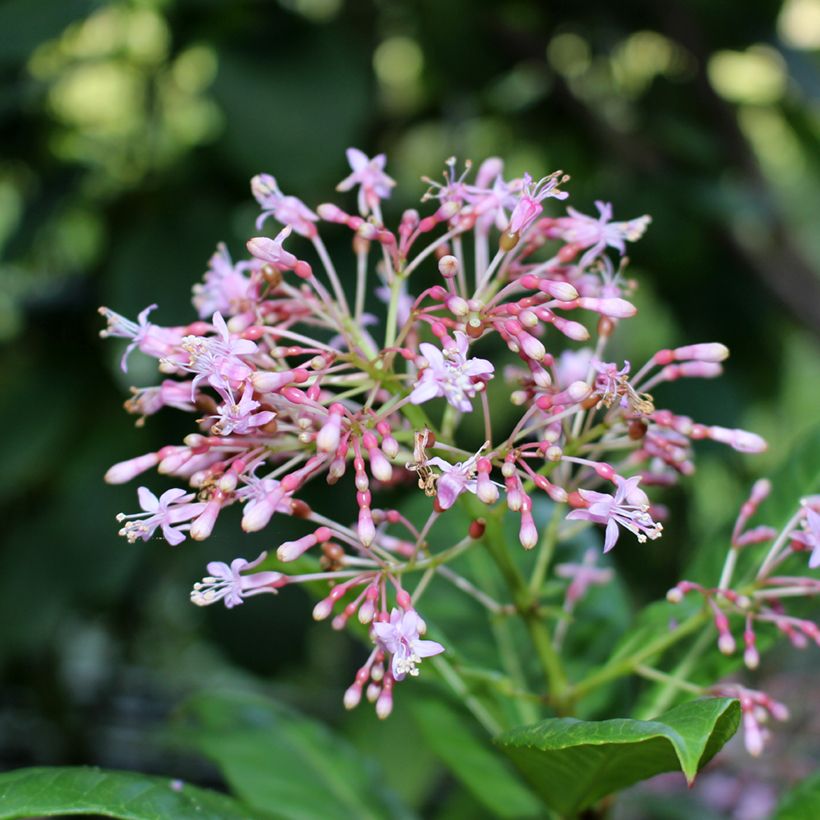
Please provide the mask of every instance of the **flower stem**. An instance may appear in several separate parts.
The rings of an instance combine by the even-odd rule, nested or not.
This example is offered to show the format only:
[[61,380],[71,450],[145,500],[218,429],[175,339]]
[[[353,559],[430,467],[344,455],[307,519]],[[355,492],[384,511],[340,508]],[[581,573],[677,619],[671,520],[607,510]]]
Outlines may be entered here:
[[568,695],[572,700],[576,701],[600,686],[618,678],[634,673],[637,667],[655,655],[659,654],[701,627],[709,620],[709,614],[704,610],[693,615],[674,629],[646,644],[638,651],[630,657],[613,661],[588,676],[570,688]]
[[537,599],[553,556],[557,542],[558,529],[563,511],[563,504],[555,504],[552,517],[542,537],[532,575],[530,579],[529,590],[532,597]]
[[448,661],[440,655],[432,658],[432,663],[441,676],[490,735],[494,736],[502,732],[502,727],[477,698],[470,693],[466,684]]

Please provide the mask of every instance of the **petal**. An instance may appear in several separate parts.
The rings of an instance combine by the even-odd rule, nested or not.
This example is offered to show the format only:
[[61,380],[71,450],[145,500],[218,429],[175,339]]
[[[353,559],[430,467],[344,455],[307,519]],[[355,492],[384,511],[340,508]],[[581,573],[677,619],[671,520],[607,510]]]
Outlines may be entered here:
[[427,361],[430,366],[434,369],[439,369],[444,367],[444,359],[440,350],[433,345],[427,342],[419,344],[419,350],[421,354]]
[[366,154],[359,149],[350,146],[346,151],[346,158],[352,169],[355,172],[359,171],[366,167],[370,161]]
[[411,404],[422,404],[440,395],[439,387],[435,381],[431,379],[422,379],[416,386],[412,392],[410,398]]
[[[181,488],[171,488],[162,494],[159,499],[159,505],[162,507],[166,507],[171,504],[178,501],[188,494],[186,490]],[[190,497],[194,497],[192,493]]]
[[213,577],[227,580],[231,580],[231,568],[226,563],[215,561],[207,563],[206,568],[208,575]]
[[488,360],[480,358],[471,358],[466,363],[464,370],[465,374],[469,376],[479,376],[492,375],[494,372],[494,365]]
[[185,535],[180,530],[174,529],[170,526],[166,524],[162,524],[162,532],[164,537],[169,544],[176,546],[185,540]]
[[419,617],[415,610],[406,610],[401,619],[401,630],[405,638],[409,640],[415,640],[418,636],[419,632],[418,629]]
[[437,499],[440,507],[444,510],[450,509],[464,489],[464,478],[453,472],[444,474],[440,477],[437,483]]
[[445,647],[436,641],[428,640],[416,640],[413,647],[416,654],[421,658],[430,657],[441,653],[445,651]]
[[456,349],[461,356],[464,357],[468,351],[469,343],[466,334],[461,331],[455,331],[454,334]]
[[147,487],[138,487],[137,492],[140,507],[147,512],[156,512],[159,505],[159,501],[156,496]]
[[619,536],[619,529],[617,523],[611,518],[606,527],[606,534],[604,548],[604,553],[610,551],[615,545]]
[[212,324],[219,335],[220,335],[227,341],[229,337],[229,333],[225,321],[220,312],[216,311],[213,315],[212,320]]

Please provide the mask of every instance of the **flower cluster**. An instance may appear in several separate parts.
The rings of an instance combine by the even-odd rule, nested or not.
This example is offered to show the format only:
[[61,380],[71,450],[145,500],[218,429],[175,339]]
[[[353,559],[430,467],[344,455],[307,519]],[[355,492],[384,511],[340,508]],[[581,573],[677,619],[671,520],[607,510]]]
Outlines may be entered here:
[[[721,575],[714,588],[683,579],[666,594],[671,603],[680,603],[690,592],[700,595],[708,608],[717,634],[717,647],[725,656],[732,656],[737,650],[736,634],[742,633],[743,662],[748,669],[755,670],[759,664],[757,629],[761,627],[778,630],[795,648],[802,649],[812,643],[820,647],[820,628],[815,622],[789,613],[787,603],[799,599],[813,599],[820,594],[820,579],[801,573],[820,566],[820,495],[802,498],[796,511],[780,530],[767,525],[749,526],[749,522],[771,491],[771,483],[764,478],[755,483],[736,520]],[[728,694],[740,698],[747,746],[752,755],[760,754],[766,735],[758,726],[766,711],[783,721],[787,714],[784,706],[771,707],[766,696],[733,684],[723,684],[714,688],[720,693],[742,690],[741,694]],[[796,566],[785,575],[780,568],[788,562]],[[738,561],[743,561],[748,572],[738,571]],[[769,545],[765,553],[752,548]],[[807,551],[809,555],[807,563],[804,555]]]
[[[305,535],[277,546],[275,559],[212,561],[191,595],[193,603],[239,605],[247,597],[310,581],[328,585],[313,614],[341,629],[352,616],[369,627],[374,649],[344,698],[350,708],[365,694],[382,718],[390,713],[394,683],[416,675],[422,659],[444,652],[442,644],[422,638],[428,628],[416,608],[432,574],[489,607],[500,606],[447,565],[483,536],[481,515],[442,552],[432,552],[427,535],[465,493],[487,509],[502,504],[516,516],[520,545],[531,550],[542,536],[533,511],[536,493],[569,508],[566,527],[604,526],[607,552],[625,530],[642,542],[661,537],[664,512],[645,492],[693,472],[692,441],[708,438],[743,452],[760,452],[766,444],[753,433],[700,423],[657,406],[652,392],[677,379],[718,377],[729,351],[716,342],[660,350],[634,372],[629,362],[610,361],[606,349],[619,324],[637,313],[630,298],[636,284],[624,276],[626,244],[641,239],[650,217],[613,222],[612,205],[598,202],[596,218],[562,207],[566,174],[506,179],[501,159],[484,160],[472,181],[449,160],[443,182],[429,182],[427,216],[408,208],[390,225],[381,212],[396,183],[385,173],[386,159],[348,150],[351,170],[337,190],[357,190],[357,213],[330,202],[311,207],[283,191],[271,174],[255,176],[250,187],[261,208],[258,231],[271,219],[282,227],[274,237],[256,235],[247,242],[248,257],[235,262],[221,244],[192,295],[196,318],[184,325],[159,326],[147,307],[135,323],[104,307],[108,335],[129,340],[121,367],[135,349],[156,360],[163,379],[158,386],[135,389],[125,407],[143,420],[166,406],[196,414],[196,429],[182,441],[113,465],[105,476],[112,483],[126,482],[152,468],[184,485],[156,497],[144,487],[137,492],[143,513],[120,516],[126,538],[148,540],[159,530],[169,543],[207,539],[225,508],[241,504],[243,531],[262,531],[276,515],[303,521]],[[377,502],[384,489],[415,482],[431,498],[427,519],[418,523]],[[356,514],[340,520],[338,503],[316,510],[303,497],[310,482],[337,484],[355,500]],[[609,570],[594,570],[590,560],[557,568],[559,577],[574,578],[567,599],[568,612],[589,585],[609,580]],[[458,422],[468,413],[481,414],[486,442],[478,452],[464,448]],[[811,504],[789,540],[818,552],[817,516]],[[322,237],[347,231],[353,244],[349,260],[332,259]],[[518,419],[505,429],[494,423],[492,407],[512,400]],[[318,558],[310,572],[286,574],[287,564],[310,554]],[[437,277],[432,285],[410,288],[424,267]],[[777,617],[770,602],[756,617]],[[380,302],[386,306],[380,317],[368,312]]]

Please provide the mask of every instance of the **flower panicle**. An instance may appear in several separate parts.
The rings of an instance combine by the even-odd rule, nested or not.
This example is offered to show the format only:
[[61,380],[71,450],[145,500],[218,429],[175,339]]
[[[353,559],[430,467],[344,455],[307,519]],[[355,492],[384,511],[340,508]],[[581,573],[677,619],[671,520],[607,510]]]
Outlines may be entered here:
[[[238,606],[245,598],[311,579],[330,585],[313,614],[341,629],[352,616],[371,627],[373,653],[344,698],[348,705],[368,696],[382,717],[391,710],[394,684],[415,675],[431,648],[415,606],[433,573],[480,538],[485,527],[479,515],[442,559],[430,547],[429,533],[465,494],[488,508],[501,503],[516,517],[519,545],[532,550],[542,537],[538,496],[569,508],[566,527],[602,526],[606,552],[627,532],[640,544],[661,538],[665,512],[647,493],[693,473],[693,443],[706,437],[744,452],[759,452],[766,443],[753,433],[696,422],[661,406],[666,382],[719,376],[728,352],[721,343],[707,342],[660,350],[640,368],[611,360],[606,347],[620,325],[636,316],[633,281],[625,277],[627,243],[638,241],[650,223],[645,216],[614,222],[612,205],[597,202],[597,218],[565,207],[567,174],[505,179],[503,161],[493,156],[477,166],[448,161],[443,183],[431,182],[421,209],[406,209],[394,223],[386,216],[395,184],[383,153],[371,157],[352,147],[346,154],[351,169],[336,190],[355,193],[356,206],[326,202],[313,206],[282,190],[275,176],[261,172],[250,183],[261,212],[241,258],[219,243],[192,295],[193,316],[187,324],[160,326],[152,304],[134,322],[105,307],[106,335],[126,340],[122,369],[136,351],[157,361],[158,384],[134,389],[125,407],[143,423],[165,407],[193,414],[194,428],[182,441],[114,464],[104,476],[109,483],[125,483],[154,469],[175,484],[158,498],[144,486],[137,491],[141,512],[119,516],[122,535],[132,543],[160,535],[172,544],[209,539],[227,507],[240,506],[242,532],[258,532],[285,515],[306,532],[277,546],[277,569],[258,569],[266,559],[213,562],[190,596],[194,604]],[[381,500],[416,485],[430,498],[426,521],[411,521]],[[588,586],[606,581],[610,571],[583,563],[570,584],[573,606]],[[813,513],[807,513],[790,540],[818,556]],[[484,430],[485,446],[463,448],[461,421],[470,415]],[[492,610],[500,605],[449,569],[448,581]],[[353,253],[333,259],[323,237],[350,232]],[[320,481],[351,497],[350,514],[338,500],[306,490]],[[315,558],[320,562],[315,574],[287,575],[288,563]],[[737,543],[758,543],[768,532],[742,529]],[[415,287],[425,269],[436,278]]]

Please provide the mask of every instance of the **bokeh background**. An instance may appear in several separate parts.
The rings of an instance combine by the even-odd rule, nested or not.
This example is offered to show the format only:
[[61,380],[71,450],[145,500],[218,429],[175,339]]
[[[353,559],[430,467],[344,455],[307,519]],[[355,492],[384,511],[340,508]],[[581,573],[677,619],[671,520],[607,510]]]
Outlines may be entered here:
[[[638,363],[661,346],[721,340],[733,351],[722,381],[667,387],[668,404],[702,421],[754,429],[770,441],[768,454],[752,457],[702,446],[697,476],[664,499],[674,514],[661,542],[640,551],[626,543],[616,552],[634,606],[664,594],[698,544],[728,524],[752,479],[776,469],[818,418],[820,302],[820,0],[482,2],[478,0],[281,0],[277,2],[175,0],[5,0],[0,3],[0,449],[0,670],[0,767],[87,763],[175,774],[219,786],[214,769],[166,745],[161,729],[181,699],[204,682],[263,689],[339,727],[353,743],[386,762],[390,784],[427,816],[480,817],[483,809],[421,749],[411,758],[395,750],[415,738],[412,718],[400,709],[387,725],[378,724],[366,708],[346,716],[338,703],[361,651],[353,641],[309,621],[310,602],[296,590],[231,611],[193,609],[186,594],[207,560],[253,555],[271,539],[242,537],[234,520],[225,521],[210,541],[173,549],[161,542],[129,545],[116,536],[115,513],[135,509],[134,489],[103,486],[107,465],[184,436],[190,420],[165,412],[138,431],[120,406],[129,385],[152,379],[136,355],[127,378],[117,368],[121,347],[98,340],[100,303],[130,316],[156,300],[164,324],[187,322],[191,287],[220,239],[239,254],[256,215],[247,180],[262,170],[311,204],[326,200],[346,172],[345,147],[389,154],[388,171],[400,182],[389,212],[413,206],[446,157],[504,156],[509,173],[568,171],[572,205],[589,213],[596,198],[614,201],[617,218],[653,214],[649,234],[631,251],[641,313],[620,341],[622,354]],[[806,722],[818,709],[811,657],[782,651],[761,672],[797,714],[767,759],[754,766],[730,749],[688,796],[655,802],[662,780],[629,795],[624,816],[755,818],[782,786],[810,770],[818,746]]]

